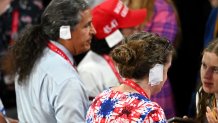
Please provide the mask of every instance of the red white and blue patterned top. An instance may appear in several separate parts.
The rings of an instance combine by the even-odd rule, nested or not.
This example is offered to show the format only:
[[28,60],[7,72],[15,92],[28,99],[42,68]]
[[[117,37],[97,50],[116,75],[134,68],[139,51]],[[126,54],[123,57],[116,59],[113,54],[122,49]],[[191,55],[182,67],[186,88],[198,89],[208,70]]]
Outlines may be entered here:
[[139,123],[165,123],[167,122],[163,110],[157,103],[153,102],[149,99],[139,93],[125,92],[114,91],[110,89],[104,91],[94,99],[87,113],[86,120],[87,123]]

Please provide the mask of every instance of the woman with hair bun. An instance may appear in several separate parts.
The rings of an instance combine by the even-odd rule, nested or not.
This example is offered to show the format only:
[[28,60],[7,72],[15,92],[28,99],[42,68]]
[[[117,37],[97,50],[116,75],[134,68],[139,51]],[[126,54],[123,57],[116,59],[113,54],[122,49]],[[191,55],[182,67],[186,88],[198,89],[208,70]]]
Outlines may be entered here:
[[159,92],[167,79],[167,73],[171,65],[172,60],[175,50],[169,41],[165,38],[161,37],[156,34],[151,33],[147,32],[140,32],[132,35],[128,37],[123,41],[124,43],[117,47],[112,51],[111,55],[115,63],[118,68],[120,74],[123,78],[123,83],[119,86],[110,88],[104,91],[96,97],[89,108],[87,113],[86,120],[88,123],[95,122],[138,122],[136,123],[148,122],[163,123],[167,122],[163,109],[155,102],[151,101],[150,98],[153,95]]

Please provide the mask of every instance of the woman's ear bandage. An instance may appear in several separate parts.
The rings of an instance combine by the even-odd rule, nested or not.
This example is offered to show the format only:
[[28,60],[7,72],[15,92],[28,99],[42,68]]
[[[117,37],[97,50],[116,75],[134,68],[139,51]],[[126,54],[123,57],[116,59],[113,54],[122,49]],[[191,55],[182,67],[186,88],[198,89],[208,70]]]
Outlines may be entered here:
[[152,68],[150,69],[149,74],[149,84],[152,86],[160,84],[161,81],[163,81],[163,67],[165,67],[161,64],[157,64]]

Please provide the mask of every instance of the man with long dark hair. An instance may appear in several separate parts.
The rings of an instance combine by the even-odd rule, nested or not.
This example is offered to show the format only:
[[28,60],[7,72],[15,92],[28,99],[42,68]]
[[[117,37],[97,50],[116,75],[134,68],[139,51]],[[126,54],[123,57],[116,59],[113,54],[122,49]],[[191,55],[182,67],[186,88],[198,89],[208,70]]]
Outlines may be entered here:
[[88,106],[88,99],[83,84],[80,79],[75,67],[73,55],[77,55],[90,49],[90,44],[92,37],[96,32],[92,24],[92,18],[90,10],[86,1],[84,0],[52,0],[44,11],[41,17],[41,23],[26,29],[19,37],[14,46],[10,49],[5,58],[4,67],[7,73],[15,77],[15,84],[19,123],[20,122],[26,122],[31,123],[35,122],[52,123],[57,123],[84,122],[86,113]]

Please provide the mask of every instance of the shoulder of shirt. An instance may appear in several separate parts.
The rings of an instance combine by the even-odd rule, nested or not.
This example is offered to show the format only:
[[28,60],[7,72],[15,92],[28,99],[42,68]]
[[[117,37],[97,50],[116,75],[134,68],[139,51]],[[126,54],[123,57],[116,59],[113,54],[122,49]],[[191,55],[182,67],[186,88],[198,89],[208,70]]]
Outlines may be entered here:
[[81,61],[78,65],[78,69],[79,71],[83,69],[92,68],[98,69],[95,67],[101,66],[102,64],[106,65],[107,64],[105,60],[104,61],[103,57],[97,54],[92,51],[89,51]]
[[62,82],[68,79],[74,79],[79,81],[78,75],[77,72],[73,66],[62,58],[55,54],[53,55],[52,53],[52,55],[48,53],[46,53],[40,60],[38,64],[40,66],[37,66],[41,69],[47,74],[52,77],[53,77],[53,78],[57,83]]

